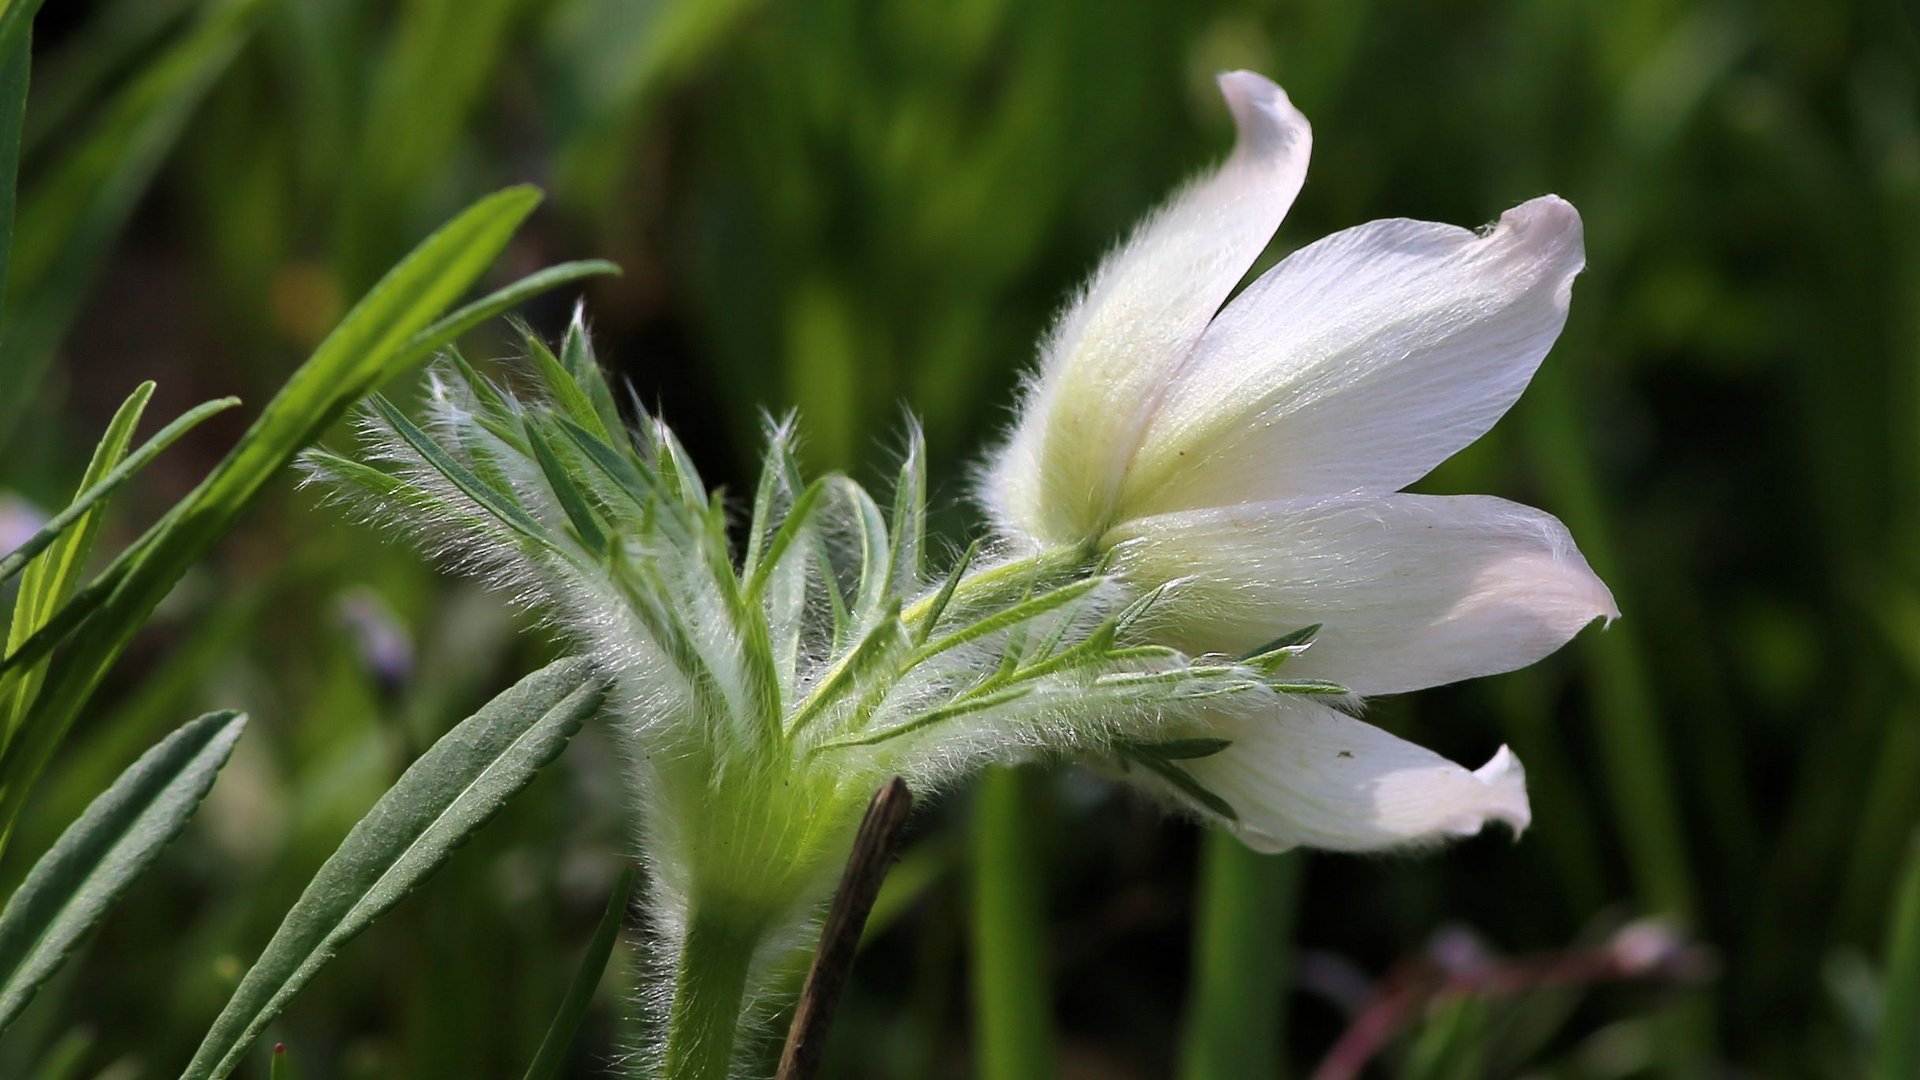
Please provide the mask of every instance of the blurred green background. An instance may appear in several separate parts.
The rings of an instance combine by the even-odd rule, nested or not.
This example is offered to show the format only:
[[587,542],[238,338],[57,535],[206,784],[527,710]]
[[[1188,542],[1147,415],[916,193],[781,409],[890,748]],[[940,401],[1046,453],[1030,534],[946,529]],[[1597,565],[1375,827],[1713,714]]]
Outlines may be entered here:
[[[1522,844],[1491,835],[1422,857],[1233,856],[1089,774],[1035,769],[944,800],[920,817],[834,1036],[828,1071],[843,1077],[1221,1077],[1308,1073],[1391,975],[1426,956],[1537,954],[1592,945],[1632,919],[1661,915],[1710,954],[1692,980],[1449,998],[1412,1011],[1372,1067],[1382,1076],[1862,1075],[1881,1021],[1894,897],[1920,821],[1920,16],[1911,2],[1667,2],[979,0],[55,0],[38,18],[0,396],[0,531],[64,503],[114,405],[142,378],[157,379],[156,417],[226,393],[262,402],[353,299],[433,225],[487,190],[531,180],[550,196],[498,273],[597,255],[626,268],[584,291],[600,353],[678,428],[710,475],[745,489],[762,409],[800,408],[811,464],[880,479],[908,407],[926,422],[944,528],[967,528],[966,467],[1001,424],[1049,315],[1127,226],[1231,141],[1211,74],[1247,66],[1280,80],[1316,127],[1310,179],[1268,257],[1373,217],[1408,216],[1472,225],[1548,190],[1582,208],[1589,256],[1566,331],[1529,393],[1492,435],[1421,483],[1423,491],[1500,493],[1561,515],[1616,593],[1626,618],[1528,671],[1373,704],[1372,719],[1464,762],[1508,741],[1527,764],[1537,816]],[[245,707],[255,721],[202,815],[0,1046],[0,1076],[171,1076],[312,871],[383,788],[437,735],[555,647],[491,598],[285,481],[170,598],[76,731],[32,808],[3,882],[158,735],[205,708]],[[443,872],[337,960],[275,1027],[301,1077],[517,1077],[544,1030],[627,850],[616,762],[590,734]],[[245,423],[229,414],[198,430],[120,497],[105,548],[124,542],[202,476]],[[574,1054],[577,1076],[595,1076],[632,1036],[617,972]],[[556,334],[576,293],[546,297],[523,314]],[[470,357],[507,357],[505,326],[471,336]]]

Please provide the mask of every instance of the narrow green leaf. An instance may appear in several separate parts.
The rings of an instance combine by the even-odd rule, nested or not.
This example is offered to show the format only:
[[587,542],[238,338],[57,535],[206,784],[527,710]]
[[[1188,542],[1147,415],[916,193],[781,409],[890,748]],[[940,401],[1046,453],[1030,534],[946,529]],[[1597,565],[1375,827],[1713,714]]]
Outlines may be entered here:
[[753,568],[746,589],[746,594],[751,601],[757,602],[763,595],[769,579],[796,538],[810,526],[817,506],[826,488],[825,478],[815,481],[800,490],[778,528],[767,544],[766,549]]
[[1020,699],[1032,692],[1032,687],[1017,686],[978,697],[965,698],[931,710],[893,727],[867,735],[837,740],[820,745],[814,752],[878,745],[922,730],[947,720],[991,709]]
[[[831,548],[825,536],[816,530],[811,537],[814,562],[818,569],[819,580],[829,607],[833,630],[831,647],[837,650],[849,639],[854,627],[844,594],[840,586]],[[800,490],[804,488],[803,473],[790,445],[784,445],[776,448],[790,488]]]
[[441,355],[452,364],[473,396],[477,407],[478,419],[498,421],[511,418],[512,412],[505,399],[491,383],[474,368],[461,354],[457,348],[447,347]]
[[381,395],[371,397],[371,406],[383,421],[426,462],[478,506],[494,516],[502,523],[532,541],[552,546],[553,538],[545,526],[515,502],[509,494],[488,486]]
[[571,282],[594,276],[622,273],[617,265],[604,260],[583,260],[558,264],[526,276],[460,308],[416,332],[399,350],[392,365],[395,370],[403,369],[456,341],[463,334],[532,298]]
[[[30,555],[20,561],[27,569],[20,582],[6,639],[6,662],[0,672],[0,747],[10,742],[40,692],[45,672],[43,653],[15,664],[14,657],[53,620],[73,595],[101,525],[102,514],[83,508],[78,514],[56,516],[67,519],[47,536],[44,555],[36,560]],[[140,384],[115,413],[96,449],[80,484],[77,499],[92,507],[101,500],[87,497],[107,479],[121,463],[155,385],[150,381]]]
[[213,1025],[182,1077],[191,1080],[228,1076],[260,1033],[345,943],[385,913],[434,872],[556,756],[601,702],[604,688],[585,660],[561,660],[528,676],[441,738],[402,775],[352,830],[311,881]]
[[1272,680],[1266,684],[1273,692],[1313,696],[1347,696],[1352,692],[1343,685],[1329,680],[1315,679]]
[[446,438],[466,455],[465,462],[480,481],[488,488],[502,492],[514,492],[514,483],[503,461],[513,455],[530,458],[533,453],[518,422],[511,420],[498,420],[484,411],[477,411],[454,423]]
[[576,303],[561,349],[560,355],[564,365],[585,392],[609,437],[624,430],[617,405],[593,352],[586,324],[584,301]]
[[[0,6],[0,57],[12,57],[16,52],[25,53],[30,44],[31,22],[42,5],[43,0],[10,0]],[[18,100],[10,98],[5,99],[8,108],[24,104],[24,82]],[[16,129],[13,138],[13,153],[17,155],[19,135]],[[18,117],[11,123],[18,124]]]
[[[775,494],[781,488],[779,471],[775,467],[770,447],[768,454],[762,458],[762,466],[758,476],[747,529],[746,547],[742,559],[742,576],[751,581],[765,543],[773,512]],[[767,418],[769,442],[780,439],[781,432]]]
[[1222,738],[1196,737],[1192,738],[1173,739],[1133,745],[1129,748],[1137,752],[1148,753],[1166,760],[1192,760],[1216,755],[1232,746],[1232,740]]
[[84,625],[87,619],[107,601],[126,574],[128,566],[119,559],[108,569],[74,593],[40,628],[0,661],[0,677],[29,668],[48,656]]
[[1036,667],[1048,661],[1073,653],[1098,654],[1114,651],[1118,631],[1117,624],[1111,620],[1104,622],[1093,630],[1083,641],[1056,656],[1057,651],[1068,634],[1074,627],[1074,620],[1064,618],[1056,620],[1043,637],[1026,650],[1033,659],[1030,667]]
[[663,423],[656,422],[651,425],[654,441],[658,449],[656,466],[664,489],[677,494],[681,503],[697,512],[708,504],[709,494],[691,456],[673,431]]
[[770,749],[782,742],[782,694],[778,664],[764,607],[748,599],[731,559],[725,502],[721,491],[713,492],[705,518],[705,532],[698,545],[713,584],[719,595],[737,644],[744,692],[743,710],[755,720]]
[[[7,580],[96,504],[116,491],[122,484],[185,433],[211,416],[240,404],[239,398],[230,397],[204,403],[178,417],[112,468],[98,480],[83,489],[67,507],[55,515],[32,537],[0,561],[0,581]],[[103,449],[114,434],[110,426],[108,438],[101,443]],[[153,384],[148,382],[143,388],[150,393]]]
[[1265,666],[1270,670],[1276,668],[1287,659],[1308,647],[1323,627],[1317,623],[1293,631],[1244,654],[1239,658],[1242,662],[1256,666]]
[[1114,619],[1115,634],[1121,636],[1129,635],[1134,627],[1164,595],[1169,586],[1162,584],[1147,591],[1127,605]]
[[1238,821],[1237,812],[1230,803],[1200,783],[1182,768],[1152,754],[1143,754],[1122,750],[1123,757],[1148,769],[1192,800],[1219,816],[1230,821]]
[[15,435],[57,345],[76,315],[111,248],[199,103],[239,51],[264,4],[261,0],[213,0],[179,38],[141,58],[140,66],[121,81],[114,96],[85,124],[64,155],[49,167],[33,170],[37,182],[21,197],[17,231],[10,254],[7,333],[0,346],[0,380],[10,391],[0,399],[0,442]]
[[534,458],[546,477],[550,487],[582,543],[590,550],[598,552],[605,547],[606,539],[592,510],[566,466],[557,456],[552,447],[529,418],[522,425]]
[[1009,657],[1003,657],[1001,670],[974,692],[994,689],[1007,684],[1030,682],[1049,676],[1082,669],[1104,667],[1143,661],[1164,661],[1178,655],[1176,651],[1164,647],[1148,646],[1112,648],[1110,623],[1095,637],[1021,668],[1008,664]]
[[913,627],[913,642],[916,648],[924,646],[930,637],[980,550],[981,540],[975,539],[967,547],[951,569],[940,589],[922,606],[918,604],[908,613],[907,620]]
[[589,379],[599,373],[597,364],[593,357],[585,323],[585,302],[577,302],[562,342],[559,357],[568,373],[584,387]]
[[732,716],[732,706],[679,609],[662,599],[670,595],[651,561],[645,558],[628,563],[629,574],[615,574],[613,580],[654,642],[672,661],[687,682],[701,715],[711,717]]
[[742,573],[749,581],[755,576],[762,559],[763,548],[770,538],[770,532],[777,527],[773,523],[775,496],[785,488],[783,471],[780,467],[780,460],[789,450],[793,421],[790,417],[777,423],[769,417],[765,418],[767,448],[758,480],[748,530],[747,546],[742,562]]
[[920,427],[910,419],[906,453],[896,483],[891,519],[888,524],[892,542],[889,583],[890,591],[899,592],[917,587],[921,578],[925,531],[926,491],[925,440]]
[[482,199],[426,240],[365,296],[295,373],[215,470],[101,575],[101,581],[112,581],[110,592],[73,635],[62,661],[50,668],[46,688],[0,761],[0,837],[7,835],[32,784],[109,667],[155,607],[192,564],[223,534],[287,463],[363,394],[404,367],[401,348],[486,269],[540,198],[537,190],[520,186]]
[[618,879],[599,923],[557,1012],[523,1080],[548,1080],[559,1075],[568,1048],[572,1043],[603,974],[627,911],[633,882],[637,874],[637,865],[629,862]]
[[[318,449],[303,452],[301,460],[324,472],[331,481],[344,487],[357,488],[364,494],[388,504],[404,504],[421,514],[440,515],[448,512],[444,502],[405,480],[372,466]],[[493,520],[472,512],[463,520],[463,524],[477,530],[494,529]],[[513,538],[500,531],[495,532],[503,542],[513,542]]]
[[[12,246],[22,135],[31,64],[31,21],[42,0],[15,0],[0,11],[0,298],[5,295]],[[0,341],[10,327],[0,322]]]
[[222,712],[205,715],[184,725],[140,757],[72,823],[32,869],[0,915],[0,1030],[7,1028],[88,931],[186,823],[210,789],[247,722],[244,714]]
[[1085,578],[1012,605],[925,645],[919,655],[924,659],[993,633],[1019,625],[1064,607],[1084,597],[1103,582],[1101,578]]
[[875,501],[862,487],[846,477],[837,475],[829,478],[830,485],[852,510],[861,541],[859,575],[854,606],[851,612],[855,627],[864,628],[877,618],[892,592],[891,558],[892,548],[884,516]]
[[866,674],[899,654],[908,644],[908,635],[896,609],[874,625],[867,633],[815,686],[786,727],[787,737],[792,739],[827,708],[861,682]]
[[[9,652],[49,618],[53,610],[71,594],[98,531],[101,518],[87,512],[101,497],[93,493],[122,463],[134,432],[156,385],[150,381],[140,384],[118,408],[97,445],[75,495],[75,505],[83,504],[78,513],[61,512],[41,531],[48,538],[34,550],[12,553],[1,565],[7,569],[0,577],[2,582],[40,550],[53,544],[58,535],[77,523],[77,527],[27,574],[21,585],[8,637]],[[36,537],[29,540],[26,547],[35,547]]]
[[561,429],[591,463],[638,509],[655,503],[654,493],[659,490],[655,478],[612,445],[563,416],[556,416],[555,420]]
[[587,393],[569,370],[537,336],[528,331],[524,336],[524,342],[547,396],[559,410],[589,433],[611,441],[613,431],[621,430],[618,426],[608,430]]

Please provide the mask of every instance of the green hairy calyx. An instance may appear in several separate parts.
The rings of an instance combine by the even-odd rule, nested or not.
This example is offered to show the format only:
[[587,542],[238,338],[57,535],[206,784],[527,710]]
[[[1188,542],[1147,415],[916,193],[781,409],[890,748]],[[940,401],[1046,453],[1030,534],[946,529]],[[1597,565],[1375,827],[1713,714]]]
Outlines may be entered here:
[[743,529],[734,529],[727,498],[708,487],[669,427],[637,407],[622,415],[577,318],[557,352],[528,336],[530,390],[510,393],[452,355],[430,373],[424,422],[379,399],[363,420],[365,447],[360,459],[315,451],[306,466],[455,564],[484,576],[560,627],[612,683],[607,710],[628,764],[652,919],[676,965],[661,1062],[668,1075],[710,1075],[734,1054],[736,1022],[804,941],[811,918],[832,887],[870,793],[896,774],[925,793],[987,764],[1056,756],[1152,771],[1196,804],[1230,819],[1234,810],[1186,775],[1181,762],[1225,748],[1224,740],[1191,740],[1180,726],[1192,704],[1238,694],[1339,691],[1321,684],[1286,683],[1280,669],[1304,637],[1243,657],[1189,658],[1147,639],[1158,590],[1142,592],[1110,574],[1089,548],[1006,554],[974,546],[930,569],[924,451],[915,430],[885,505],[845,475],[806,476],[795,457],[793,422],[769,423],[764,462]]

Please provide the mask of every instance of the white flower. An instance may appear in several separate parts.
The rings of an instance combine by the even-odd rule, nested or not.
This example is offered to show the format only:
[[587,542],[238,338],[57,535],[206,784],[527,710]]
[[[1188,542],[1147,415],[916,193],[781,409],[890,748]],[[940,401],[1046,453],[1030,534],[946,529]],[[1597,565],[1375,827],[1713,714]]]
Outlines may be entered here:
[[[1322,624],[1313,647],[1288,663],[1287,673],[1333,680],[1361,695],[1396,693],[1514,669],[1544,658],[1594,619],[1618,617],[1610,594],[1552,515],[1496,498],[1410,495],[1399,491],[1478,438],[1514,403],[1564,325],[1572,281],[1584,264],[1579,214],[1553,195],[1520,204],[1484,233],[1410,220],[1373,221],[1302,248],[1227,300],[1269,240],[1303,182],[1311,141],[1309,125],[1274,83],[1238,71],[1219,79],[1240,134],[1234,154],[1147,219],[1104,264],[1052,333],[1012,434],[983,473],[982,498],[1003,538],[1033,549],[1086,544],[1111,553],[1119,575],[1141,587],[1169,586],[1157,610],[1160,640],[1190,653],[1241,653],[1302,625]],[[1487,819],[1524,829],[1530,818],[1520,763],[1504,748],[1482,770],[1470,771],[1305,697],[1214,710],[1196,734],[1233,740],[1228,749],[1184,764],[1191,777],[1237,810],[1229,824],[1252,846],[1369,850],[1476,832]]]
[[[812,922],[837,880],[872,791],[897,776],[925,797],[984,765],[1059,756],[1123,762],[1206,801],[1187,767],[1219,743],[1180,738],[1174,729],[1227,700],[1284,701],[1291,652],[1270,650],[1242,661],[1187,655],[1135,633],[1152,600],[1103,570],[1087,545],[1029,553],[974,547],[938,572],[926,565],[924,459],[914,431],[887,511],[862,487],[841,474],[807,479],[793,454],[791,424],[771,425],[763,470],[740,530],[729,530],[727,498],[708,487],[667,425],[642,413],[627,427],[577,317],[557,354],[529,335],[528,393],[506,390],[451,356],[430,373],[424,428],[382,398],[364,419],[363,461],[314,450],[304,458],[313,477],[339,483],[374,519],[394,522],[457,565],[485,576],[564,630],[610,684],[606,712],[626,759],[663,985],[661,1076],[715,1076],[733,1055],[733,1025],[761,994],[776,995],[787,962],[817,939]],[[683,993],[690,986],[717,979],[732,1000]]]

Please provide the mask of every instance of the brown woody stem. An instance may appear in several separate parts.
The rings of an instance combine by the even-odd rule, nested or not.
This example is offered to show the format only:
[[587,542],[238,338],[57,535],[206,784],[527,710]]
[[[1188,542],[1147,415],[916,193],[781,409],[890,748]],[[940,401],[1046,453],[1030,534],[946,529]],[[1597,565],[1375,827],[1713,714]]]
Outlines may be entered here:
[[828,913],[819,948],[814,957],[787,1038],[777,1072],[778,1080],[810,1080],[817,1075],[827,1033],[853,964],[867,919],[886,875],[893,862],[912,803],[912,794],[903,779],[895,777],[874,794],[858,831],[841,883]]

